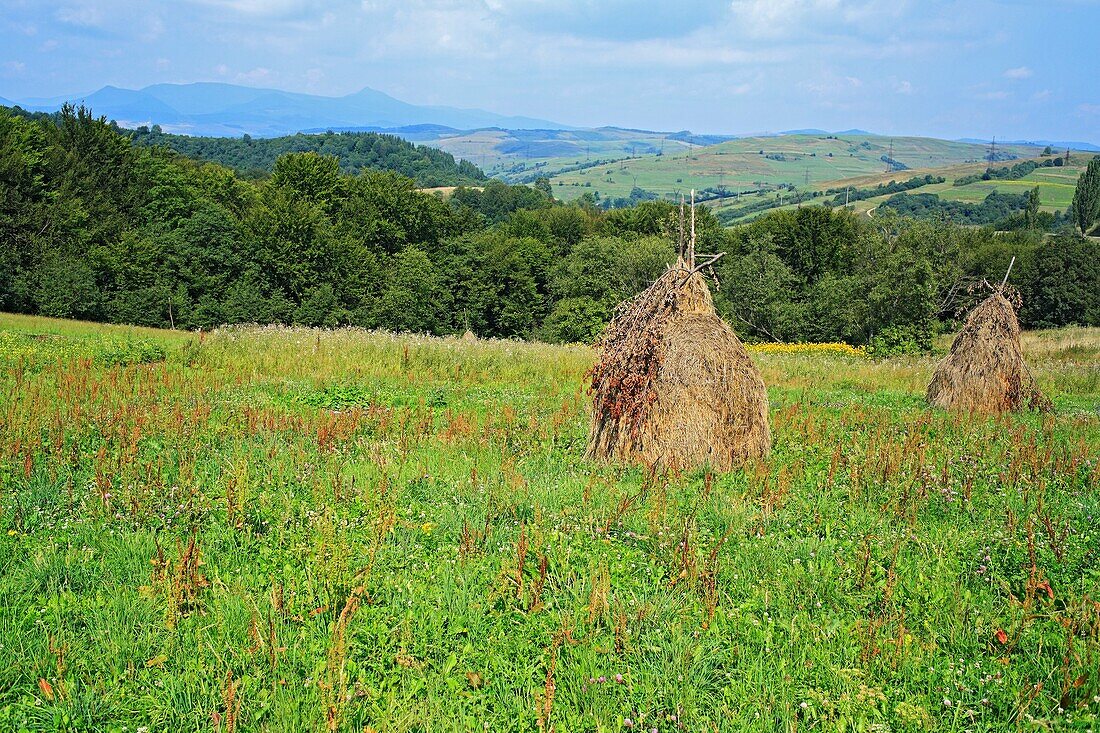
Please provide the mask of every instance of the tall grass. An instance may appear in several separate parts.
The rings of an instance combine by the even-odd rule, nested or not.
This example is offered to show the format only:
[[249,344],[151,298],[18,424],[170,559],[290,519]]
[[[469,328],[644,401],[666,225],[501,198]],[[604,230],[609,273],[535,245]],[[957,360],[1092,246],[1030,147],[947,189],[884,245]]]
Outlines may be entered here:
[[1100,713],[1100,541],[1095,524],[1100,511],[1100,331],[1081,329],[1026,335],[1024,351],[1059,413],[974,419],[926,410],[921,396],[935,360],[918,356],[879,361],[824,351],[754,353],[770,388],[775,449],[770,459],[727,474],[673,474],[591,465],[581,460],[588,426],[582,375],[593,357],[586,348],[300,329],[232,329],[203,335],[122,329],[0,315],[0,729],[9,730],[762,730],[1040,730],[1089,728]]

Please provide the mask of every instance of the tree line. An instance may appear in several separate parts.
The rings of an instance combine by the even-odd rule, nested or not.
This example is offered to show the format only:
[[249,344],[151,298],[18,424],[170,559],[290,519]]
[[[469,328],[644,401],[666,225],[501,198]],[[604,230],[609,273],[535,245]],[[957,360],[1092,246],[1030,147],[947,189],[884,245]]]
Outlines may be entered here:
[[418,186],[430,187],[478,184],[486,180],[485,173],[467,160],[456,161],[450,153],[427,146],[413,144],[397,136],[372,132],[329,132],[318,134],[299,134],[273,138],[253,138],[247,134],[240,138],[188,136],[164,133],[158,126],[142,126],[128,133],[135,144],[166,147],[193,159],[218,163],[252,178],[259,178],[271,172],[278,158],[288,153],[313,152],[338,158],[341,171],[354,175],[366,170],[392,170],[415,180]]
[[[621,301],[642,290],[673,260],[678,209],[669,202],[649,201],[606,212],[588,202],[565,205],[552,199],[549,186],[510,186],[494,180],[478,187],[459,187],[449,198],[420,191],[415,180],[390,171],[343,172],[337,158],[312,152],[284,153],[263,180],[250,180],[221,165],[194,161],[162,146],[143,146],[86,110],[68,108],[55,116],[32,118],[0,113],[0,310],[192,330],[245,322],[364,327],[446,334],[470,329],[483,336],[586,342],[595,337]],[[1024,325],[1100,324],[1100,253],[1096,242],[1068,232],[1052,239],[1030,230],[998,236],[993,231],[911,220],[884,210],[873,220],[819,206],[773,212],[748,225],[727,229],[705,208],[696,215],[700,250],[728,252],[715,268],[717,309],[748,340],[837,340],[889,349],[925,348],[934,332],[952,327],[960,304],[951,297],[961,282],[1002,277],[1010,256],[1018,257],[1012,280],[1024,293]]]

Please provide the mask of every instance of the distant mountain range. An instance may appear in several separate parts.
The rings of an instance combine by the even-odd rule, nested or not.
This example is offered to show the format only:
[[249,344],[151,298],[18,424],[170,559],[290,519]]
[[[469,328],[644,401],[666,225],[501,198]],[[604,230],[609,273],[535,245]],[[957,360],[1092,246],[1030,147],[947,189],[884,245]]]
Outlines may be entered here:
[[67,102],[87,105],[96,115],[103,115],[125,127],[159,124],[166,132],[195,135],[236,137],[246,134],[261,137],[279,136],[307,130],[347,129],[388,129],[417,125],[443,126],[463,130],[493,127],[516,129],[568,129],[567,125],[547,120],[518,116],[507,116],[477,109],[414,105],[369,88],[341,97],[329,97],[218,83],[194,83],[190,84],[157,84],[136,90],[108,86],[91,93],[0,102],[9,106],[16,104],[30,111],[54,112]]
[[[1039,140],[998,140],[997,145],[1014,145],[1049,146],[1055,150],[1062,151],[1069,149],[1079,151],[1100,152],[1100,146],[1095,144],[1081,141],[1061,141]],[[967,143],[989,145],[992,141],[972,138],[961,138],[956,141]]]
[[[277,137],[300,132],[349,131],[389,132],[421,143],[462,132],[491,129],[515,131],[572,131],[583,137],[586,132],[595,140],[635,133],[695,146],[707,146],[739,138],[793,135],[875,135],[859,128],[835,132],[812,128],[739,134],[696,134],[686,130],[678,132],[657,132],[614,127],[585,130],[545,119],[503,115],[479,109],[410,104],[369,87],[345,96],[331,97],[213,82],[182,84],[156,84],[135,90],[106,86],[94,92],[43,98],[7,99],[0,96],[0,105],[21,107],[29,111],[54,112],[67,102],[88,106],[94,114],[106,116],[125,128],[158,125],[166,132],[196,136],[239,137],[246,133],[255,137]],[[1100,146],[1083,141],[1002,141],[1007,145],[1048,145],[1061,150],[1100,151]],[[957,142],[989,144],[988,140],[965,138]]]

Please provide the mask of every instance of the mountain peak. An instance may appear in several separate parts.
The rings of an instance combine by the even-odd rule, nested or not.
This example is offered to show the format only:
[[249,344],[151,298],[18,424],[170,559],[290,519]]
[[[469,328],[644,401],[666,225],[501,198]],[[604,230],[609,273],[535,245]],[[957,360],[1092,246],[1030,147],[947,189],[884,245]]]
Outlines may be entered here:
[[545,120],[501,115],[483,110],[409,104],[368,86],[344,97],[330,97],[266,88],[247,87],[220,82],[195,82],[187,84],[159,83],[135,90],[106,86],[90,94],[17,101],[20,106],[33,111],[54,111],[66,102],[82,102],[98,115],[104,115],[121,123],[160,124],[166,131],[197,135],[238,136],[244,133],[262,137],[285,135],[311,129],[366,127],[393,128],[414,125],[436,125],[462,130],[492,127],[519,129],[569,129],[565,125]]

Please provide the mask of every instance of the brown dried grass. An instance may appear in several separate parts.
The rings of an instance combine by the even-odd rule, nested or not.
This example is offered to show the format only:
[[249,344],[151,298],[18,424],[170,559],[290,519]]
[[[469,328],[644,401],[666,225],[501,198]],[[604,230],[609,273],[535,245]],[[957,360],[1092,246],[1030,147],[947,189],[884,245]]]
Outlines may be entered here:
[[721,471],[768,453],[771,443],[766,389],[759,372],[733,330],[716,313],[706,280],[680,260],[641,294],[621,305],[597,346],[600,357],[589,373],[594,404],[587,457],[592,460],[633,462],[684,470],[705,465]]
[[1025,407],[1046,411],[1050,409],[1050,403],[1039,390],[1023,358],[1020,339],[1020,330],[1015,308],[1003,292],[997,290],[969,313],[962,330],[954,340],[949,354],[937,365],[925,396],[931,405],[953,411],[987,414],[1021,410]]

